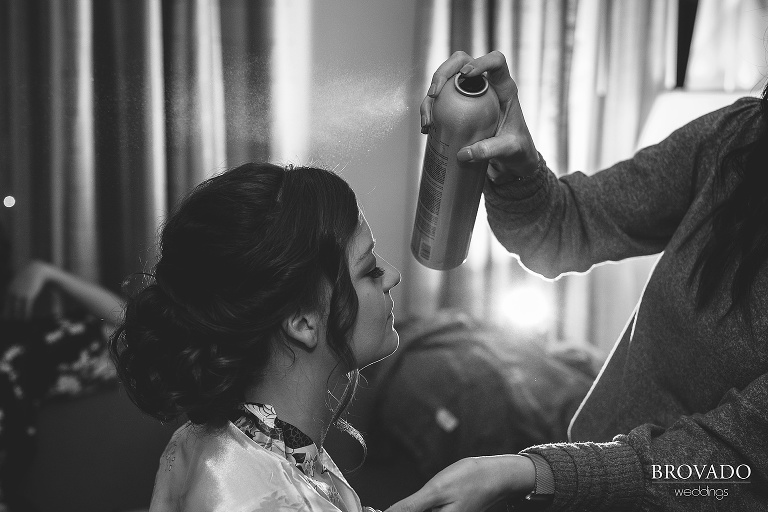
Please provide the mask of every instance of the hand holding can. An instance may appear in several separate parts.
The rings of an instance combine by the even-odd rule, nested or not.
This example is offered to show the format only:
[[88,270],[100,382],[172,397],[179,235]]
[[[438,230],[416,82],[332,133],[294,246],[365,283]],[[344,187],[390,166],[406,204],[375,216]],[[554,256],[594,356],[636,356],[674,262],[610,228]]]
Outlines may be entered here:
[[489,162],[488,175],[497,183],[529,175],[535,171],[538,163],[538,154],[533,140],[527,127],[519,101],[517,86],[510,75],[504,55],[497,50],[476,59],[463,52],[456,52],[438,68],[434,74],[429,91],[420,108],[422,132],[426,134],[434,122],[434,103],[442,89],[455,74],[460,72],[463,76],[471,78],[485,73],[498,98],[501,117],[493,135],[460,148],[456,157],[463,162]]

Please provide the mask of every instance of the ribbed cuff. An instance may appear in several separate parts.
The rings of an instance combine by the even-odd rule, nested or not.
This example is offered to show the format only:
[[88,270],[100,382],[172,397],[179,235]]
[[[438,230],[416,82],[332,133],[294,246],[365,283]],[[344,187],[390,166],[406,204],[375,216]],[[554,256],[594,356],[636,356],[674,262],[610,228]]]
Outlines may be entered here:
[[535,478],[534,493],[541,495],[547,494],[551,495],[554,494],[554,476],[548,462],[541,455],[534,453],[522,453],[522,455],[527,457],[534,463],[535,469]]
[[562,443],[534,446],[520,453],[534,453],[543,457],[549,464],[553,472],[555,484],[555,493],[552,505],[548,510],[590,510],[594,511],[621,510],[631,511],[639,508],[644,495],[644,480],[641,462],[633,448],[623,442],[611,442],[607,443]]
[[507,214],[519,213],[523,214],[537,210],[547,197],[547,191],[546,182],[550,174],[554,175],[548,168],[543,158],[539,154],[539,163],[534,173],[527,177],[520,179],[513,179],[500,184],[495,183],[489,179],[486,180],[484,191],[486,205],[494,209],[500,210]]

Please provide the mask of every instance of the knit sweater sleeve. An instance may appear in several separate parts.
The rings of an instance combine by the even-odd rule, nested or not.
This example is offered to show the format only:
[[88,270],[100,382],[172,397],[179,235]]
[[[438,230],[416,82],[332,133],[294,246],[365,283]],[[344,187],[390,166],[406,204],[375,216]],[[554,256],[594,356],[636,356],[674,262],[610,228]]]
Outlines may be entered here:
[[683,219],[703,182],[715,169],[707,169],[706,175],[698,175],[703,153],[711,156],[718,151],[717,141],[722,139],[723,132],[736,129],[738,116],[746,109],[755,109],[755,101],[741,100],[732,106],[706,115],[677,130],[661,143],[641,150],[633,157],[590,176],[577,172],[558,178],[544,165],[540,165],[532,179],[510,182],[497,186],[488,179],[484,191],[489,223],[497,239],[529,269],[547,278],[554,278],[566,272],[584,272],[599,263],[661,252]]
[[[567,271],[584,271],[601,262],[663,251],[696,199],[706,180],[710,179],[735,132],[746,110],[757,112],[758,100],[743,100],[703,117],[678,130],[662,143],[639,152],[636,156],[589,177],[580,173],[558,178],[543,165],[531,179],[499,186],[486,185],[486,204],[490,223],[498,239],[530,269],[546,277],[555,277]],[[768,496],[764,489],[768,476],[768,422],[768,375],[761,375],[750,383],[728,390],[711,409],[664,420],[664,427],[648,423],[624,431],[607,442],[587,442],[540,445],[523,451],[542,455],[552,467],[556,491],[551,510],[701,510],[721,506],[734,510],[768,510]],[[674,485],[654,474],[654,468],[687,466],[736,466],[748,464],[754,484],[730,484],[728,501],[698,500],[675,495]],[[619,406],[606,401],[595,410]],[[749,357],[765,357],[763,351],[754,351]],[[619,344],[627,348],[632,340],[623,338]],[[624,373],[612,376],[617,386]]]
[[[704,481],[721,491],[722,504],[713,497],[706,501],[713,506],[717,504],[735,510],[768,510],[768,495],[762,487],[768,479],[768,413],[764,405],[768,402],[768,374],[764,374],[741,390],[730,390],[715,409],[706,413],[681,417],[667,429],[649,424],[642,425],[606,443],[562,443],[536,446],[526,449],[524,453],[536,453],[545,458],[552,468],[555,482],[555,498],[550,510],[639,510],[666,511],[689,510],[703,503],[675,493],[675,489],[696,488],[702,485],[684,482]],[[715,484],[724,477],[727,484]]]

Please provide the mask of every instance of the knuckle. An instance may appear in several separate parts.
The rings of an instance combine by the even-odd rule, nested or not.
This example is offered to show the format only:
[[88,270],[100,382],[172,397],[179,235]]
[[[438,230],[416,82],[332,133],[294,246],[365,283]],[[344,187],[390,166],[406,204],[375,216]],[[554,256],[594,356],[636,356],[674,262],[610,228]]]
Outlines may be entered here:
[[509,152],[513,154],[523,152],[525,148],[525,143],[524,138],[514,134],[510,134],[509,139],[508,148],[509,146]]
[[440,479],[437,479],[433,481],[431,488],[430,487],[428,491],[428,495],[432,498],[443,496],[449,488],[450,484]]
[[498,50],[493,50],[495,51],[491,52],[494,57],[494,59],[498,61],[498,65],[500,68],[504,68],[508,69],[508,65],[506,57],[502,52]]
[[415,505],[409,502],[402,502],[395,505],[389,512],[416,512]]
[[488,155],[490,150],[489,149],[487,141],[484,140],[477,143],[473,152],[477,158],[485,159]]

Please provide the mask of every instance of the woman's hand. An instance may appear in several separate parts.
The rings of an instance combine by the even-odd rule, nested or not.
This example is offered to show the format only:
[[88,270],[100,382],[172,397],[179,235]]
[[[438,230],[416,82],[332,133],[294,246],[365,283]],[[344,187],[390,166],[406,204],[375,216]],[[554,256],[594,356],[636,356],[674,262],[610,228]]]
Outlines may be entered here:
[[518,98],[518,90],[516,84],[510,75],[504,55],[496,51],[475,59],[460,51],[455,53],[439,67],[434,74],[427,96],[423,101],[420,108],[422,133],[427,133],[432,122],[432,104],[444,85],[458,72],[471,77],[485,72],[499,99],[502,115],[494,136],[475,143],[459,150],[457,157],[460,161],[472,162],[477,161],[489,161],[490,165],[488,171],[489,176],[494,182],[499,183],[532,174],[538,165],[538,154],[524,119]]
[[535,469],[532,461],[528,457],[517,455],[501,455],[495,456],[465,458],[451,465],[436,475],[417,492],[392,506],[385,512],[419,512],[437,508],[444,512],[483,511],[505,498],[522,496],[533,490],[535,483]]
[[37,298],[53,274],[53,267],[41,261],[32,261],[14,276],[7,288],[3,317],[21,320],[28,320],[32,315],[33,307]]

